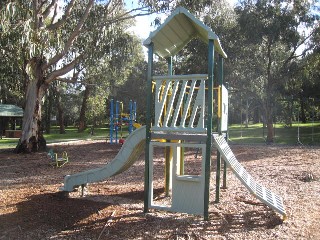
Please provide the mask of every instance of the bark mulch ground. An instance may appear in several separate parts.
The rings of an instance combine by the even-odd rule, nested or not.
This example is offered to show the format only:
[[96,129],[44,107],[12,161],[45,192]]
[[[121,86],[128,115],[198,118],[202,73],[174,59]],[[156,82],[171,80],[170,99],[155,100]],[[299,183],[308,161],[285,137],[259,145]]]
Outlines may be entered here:
[[[230,170],[227,175],[228,189],[221,191],[220,203],[215,204],[215,187],[212,183],[210,201],[210,221],[204,221],[202,217],[179,213],[174,213],[151,210],[148,214],[143,214],[144,156],[125,172],[99,183],[90,184],[85,197],[79,197],[78,193],[73,193],[66,199],[59,191],[65,175],[99,167],[111,161],[120,149],[119,145],[111,145],[102,141],[81,141],[72,143],[63,143],[49,146],[57,152],[67,151],[71,162],[60,168],[54,168],[49,165],[49,159],[46,153],[15,154],[8,150],[0,150],[0,239],[192,239],[320,239],[320,147],[280,146],[230,146],[236,156],[256,181],[283,197],[288,217],[284,223],[279,215],[250,195]],[[163,172],[159,171],[154,177],[156,194],[163,195]],[[211,181],[215,183],[215,161],[213,156]],[[190,158],[192,163],[198,159]],[[159,158],[163,157],[161,152]]]

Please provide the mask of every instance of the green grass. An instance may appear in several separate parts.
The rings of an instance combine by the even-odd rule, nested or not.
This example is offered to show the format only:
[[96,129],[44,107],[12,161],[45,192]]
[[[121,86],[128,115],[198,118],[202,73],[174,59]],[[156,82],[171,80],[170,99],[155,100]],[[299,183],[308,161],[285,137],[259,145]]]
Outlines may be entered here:
[[[65,142],[79,140],[101,140],[109,138],[109,128],[101,127],[96,127],[92,136],[90,127],[80,134],[76,127],[68,127],[65,134],[59,134],[59,127],[53,127],[50,134],[44,134],[47,143],[52,143]],[[247,128],[238,124],[229,126],[229,138],[231,143],[242,144],[264,144],[267,132],[263,129],[262,124],[252,124]],[[292,127],[286,127],[282,124],[275,124],[275,133],[274,144],[286,144],[293,145],[298,144],[298,123],[294,123]],[[300,142],[305,145],[320,145],[320,122],[313,123],[299,124]],[[0,149],[11,148],[15,148],[19,139],[15,138],[4,138],[0,140]],[[128,135],[127,127],[123,127],[123,138]],[[118,138],[120,138],[120,132],[118,132]]]
[[[294,123],[291,127],[287,127],[282,124],[275,124],[274,133],[275,134],[274,141],[275,144],[289,144],[291,145],[298,144],[298,129],[299,131],[299,139],[302,144],[309,145],[320,145],[320,121],[315,123],[310,123],[302,124]],[[229,137],[232,143],[245,144],[265,143],[265,139],[267,134],[267,128],[263,129],[263,124],[252,124],[247,128],[244,127],[244,125],[237,124],[229,126]]]
[[[98,127],[94,129],[94,133],[95,134],[91,135],[91,128],[87,128],[84,132],[79,133],[77,128],[73,127],[69,127],[65,129],[67,133],[63,134],[59,134],[59,128],[57,127],[52,127],[50,134],[44,134],[45,140],[46,138],[47,143],[52,143],[67,142],[81,140],[102,140],[108,138],[109,138],[109,128],[102,127]],[[15,148],[19,140],[18,138],[2,138],[4,139],[0,139],[0,149],[13,148]],[[128,134],[128,130],[126,126],[125,127],[124,125],[122,133],[125,138]],[[118,138],[120,138],[121,134],[119,130],[118,133]]]
[[17,145],[19,139],[17,138],[3,138],[1,139],[0,140],[0,149],[13,148]]
[[77,128],[71,127],[66,128],[66,133],[64,134],[60,134],[59,132],[59,128],[54,126],[51,130],[50,134],[44,134],[45,140],[46,138],[47,143],[53,143],[57,142],[70,141],[90,139],[94,140],[101,139],[106,139],[107,136],[109,136],[109,129],[105,128],[95,128],[93,133],[95,134],[91,135],[91,129],[89,128],[80,133],[79,133]]

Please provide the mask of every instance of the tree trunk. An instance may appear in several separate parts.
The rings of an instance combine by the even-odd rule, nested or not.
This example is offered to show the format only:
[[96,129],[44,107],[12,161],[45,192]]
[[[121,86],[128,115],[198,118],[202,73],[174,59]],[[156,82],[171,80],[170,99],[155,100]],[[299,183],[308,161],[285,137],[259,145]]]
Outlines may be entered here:
[[245,118],[246,116],[245,123],[245,128],[248,128],[249,126],[249,103],[247,98],[246,100],[246,105]]
[[285,123],[291,128],[292,127],[292,123],[294,119],[293,110],[293,100],[292,98],[289,102],[288,100],[288,109],[287,116],[288,114],[287,121],[289,122]]
[[267,127],[267,144],[270,144],[274,142],[274,132],[272,120],[271,122],[269,121],[268,120]]
[[49,94],[47,99],[46,100],[46,115],[45,130],[47,134],[50,134],[51,128],[51,118],[52,106],[53,98],[53,94],[51,89],[49,89]]
[[43,136],[41,129],[41,102],[45,92],[48,86],[44,81],[44,74],[41,68],[44,63],[42,59],[37,58],[33,57],[29,62],[27,66],[28,81],[27,86],[26,95],[26,99],[23,118],[22,129],[22,135],[16,147],[15,151],[18,153],[25,152],[27,153],[40,151],[46,149],[46,142]]
[[255,107],[253,111],[253,123],[255,124],[260,123],[261,116],[259,115],[261,115],[258,107]]
[[268,145],[274,142],[273,120],[273,112],[274,94],[273,96],[274,90],[274,80],[272,77],[271,73],[272,59],[271,55],[272,45],[272,41],[273,40],[269,39],[267,51],[268,62],[267,67],[267,80],[265,84],[266,88],[266,97],[265,102],[266,104],[265,109],[265,113],[267,124],[267,137],[266,141]]
[[78,132],[83,132],[86,128],[86,118],[85,114],[87,109],[87,101],[89,97],[90,93],[90,89],[89,86],[86,86],[84,93],[81,109],[80,113],[79,122]]
[[59,128],[60,128],[59,132],[60,134],[64,134],[65,132],[64,116],[64,112],[61,102],[61,97],[59,91],[56,91],[56,100],[57,104],[58,118]]
[[273,120],[273,109],[271,101],[272,101],[271,99],[267,99],[267,106],[265,107],[266,111],[265,115],[266,117],[267,136],[266,143],[269,144],[273,143],[274,141],[274,137]]
[[302,123],[306,123],[307,121],[305,110],[305,104],[304,100],[302,96],[300,96],[300,113],[298,117],[299,117]]

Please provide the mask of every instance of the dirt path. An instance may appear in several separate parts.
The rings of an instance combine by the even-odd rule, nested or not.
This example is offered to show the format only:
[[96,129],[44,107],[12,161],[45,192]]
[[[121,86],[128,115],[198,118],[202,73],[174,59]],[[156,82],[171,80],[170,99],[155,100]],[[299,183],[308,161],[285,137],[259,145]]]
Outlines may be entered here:
[[[49,165],[49,160],[45,153],[22,155],[14,154],[7,150],[0,150],[0,239],[99,239],[158,239],[320,239],[320,181],[320,148],[281,147],[277,146],[230,146],[237,158],[257,181],[283,197],[288,217],[288,221],[282,222],[281,217],[250,195],[232,173],[228,171],[228,190],[222,190],[219,204],[214,204],[214,185],[211,189],[210,221],[203,221],[202,217],[178,213],[161,212],[152,210],[147,214],[143,214],[144,156],[126,172],[102,182],[89,185],[88,194],[82,198],[78,197],[78,193],[73,193],[70,198],[64,198],[57,190],[62,186],[64,175],[102,166],[107,162],[111,161],[120,149],[119,145],[111,145],[101,141],[81,141],[70,144],[62,144],[51,146],[58,152],[67,151],[71,161],[62,168],[54,168]],[[155,188],[162,194],[162,172],[156,175]],[[212,179],[214,183],[215,172],[213,160],[213,168]]]

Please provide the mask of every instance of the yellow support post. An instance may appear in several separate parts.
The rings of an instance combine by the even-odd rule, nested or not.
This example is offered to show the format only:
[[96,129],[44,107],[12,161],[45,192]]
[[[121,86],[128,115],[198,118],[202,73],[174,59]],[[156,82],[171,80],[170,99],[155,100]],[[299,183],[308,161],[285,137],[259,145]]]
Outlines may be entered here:
[[[171,179],[171,169],[173,154],[172,147],[168,146],[166,146],[165,149],[165,196],[168,197],[169,195]],[[166,140],[166,142],[170,142],[170,140]]]

